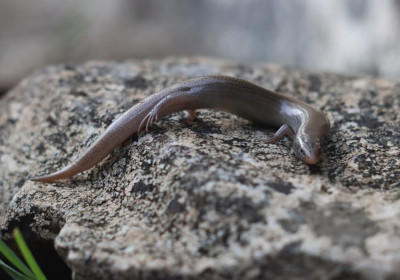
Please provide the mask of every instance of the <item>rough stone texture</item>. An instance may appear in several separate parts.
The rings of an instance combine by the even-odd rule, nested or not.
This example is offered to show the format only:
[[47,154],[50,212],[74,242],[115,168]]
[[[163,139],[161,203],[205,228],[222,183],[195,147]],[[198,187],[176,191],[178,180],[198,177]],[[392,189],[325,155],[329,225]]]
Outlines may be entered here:
[[[54,241],[55,249],[71,268],[75,279],[188,279],[258,279],[268,277],[275,279],[395,279],[400,277],[400,85],[367,77],[352,77],[322,73],[311,73],[269,65],[240,64],[203,58],[170,58],[163,60],[146,60],[122,62],[91,62],[77,66],[57,66],[38,71],[2,98],[0,105],[0,145],[1,237],[8,240],[13,227],[19,225],[31,241]],[[264,139],[273,133],[271,129],[254,125],[245,120],[227,113],[205,110],[200,111],[198,121],[191,125],[182,122],[183,112],[161,121],[138,139],[133,138],[115,151],[103,163],[72,179],[52,184],[33,183],[27,180],[30,176],[56,170],[83,152],[114,119],[132,105],[147,96],[179,81],[206,74],[225,74],[247,79],[263,86],[305,101],[325,111],[332,124],[331,137],[327,144],[325,156],[318,166],[310,167],[298,161],[291,153],[291,139],[286,139],[274,145],[266,145]]]

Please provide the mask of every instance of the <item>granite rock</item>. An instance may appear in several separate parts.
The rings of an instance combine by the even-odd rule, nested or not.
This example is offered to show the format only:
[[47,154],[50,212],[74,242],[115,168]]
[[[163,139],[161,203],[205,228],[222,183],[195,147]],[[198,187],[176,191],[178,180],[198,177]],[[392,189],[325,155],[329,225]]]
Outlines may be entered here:
[[[80,65],[62,65],[48,67],[29,76],[0,100],[0,238],[9,241],[12,228],[19,226],[31,244],[48,244],[35,249],[40,261],[55,248],[62,266],[63,261],[71,268],[73,279],[390,279],[400,278],[400,84],[369,77],[346,76],[327,73],[314,73],[266,64],[242,64],[205,58],[194,57],[157,60],[135,60],[123,62],[90,62]],[[138,138],[133,137],[97,166],[71,179],[50,184],[34,183],[28,180],[32,176],[57,170],[81,154],[113,120],[132,105],[149,95],[177,82],[190,78],[210,74],[229,75],[249,80],[262,86],[302,100],[324,111],[333,126],[321,162],[315,166],[306,166],[291,153],[292,140],[288,139],[269,145],[264,140],[273,133],[273,129],[255,125],[239,117],[219,111],[199,110],[198,119],[192,125],[183,121],[184,113],[176,114],[153,125],[149,131]],[[44,262],[44,270],[51,274],[48,263]]]

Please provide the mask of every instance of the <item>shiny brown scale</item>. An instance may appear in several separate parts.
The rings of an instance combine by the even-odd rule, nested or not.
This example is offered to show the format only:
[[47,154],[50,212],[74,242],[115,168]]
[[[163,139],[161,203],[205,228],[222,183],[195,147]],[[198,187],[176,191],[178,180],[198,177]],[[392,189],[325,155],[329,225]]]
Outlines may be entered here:
[[85,153],[74,162],[61,170],[51,174],[32,178],[31,181],[50,182],[71,177],[96,165],[131,136],[138,133],[143,129],[147,129],[154,122],[170,114],[184,110],[188,110],[194,119],[196,109],[217,109],[233,113],[253,121],[269,126],[280,127],[272,137],[266,140],[267,143],[275,143],[285,136],[294,135],[293,149],[296,156],[307,164],[316,164],[320,157],[321,149],[324,139],[329,133],[330,126],[326,117],[323,113],[300,101],[270,91],[247,81],[231,77],[221,76],[206,76],[183,82],[152,95],[132,107],[110,125],[88,149]]

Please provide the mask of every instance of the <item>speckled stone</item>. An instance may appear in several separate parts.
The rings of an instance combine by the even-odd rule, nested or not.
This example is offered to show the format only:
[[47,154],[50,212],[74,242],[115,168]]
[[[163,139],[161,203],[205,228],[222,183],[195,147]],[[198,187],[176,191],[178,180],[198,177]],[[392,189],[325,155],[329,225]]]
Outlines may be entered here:
[[[368,77],[353,77],[322,73],[313,73],[263,64],[241,64],[204,58],[168,58],[163,60],[138,60],[122,62],[91,62],[75,66],[53,66],[34,73],[0,100],[0,236],[8,241],[12,227],[18,225],[31,240],[54,242],[56,251],[72,270],[74,279],[394,279],[400,278],[400,84]],[[298,161],[291,152],[292,140],[286,139],[270,146],[264,142],[275,130],[255,125],[228,113],[206,110],[200,110],[198,120],[191,125],[183,121],[184,113],[176,114],[153,125],[148,133],[128,141],[97,166],[71,179],[52,184],[34,183],[27,180],[31,176],[54,171],[65,165],[82,153],[115,118],[141,99],[179,81],[207,74],[224,74],[246,79],[265,87],[307,102],[326,113],[332,125],[323,160],[317,166],[308,166]]]

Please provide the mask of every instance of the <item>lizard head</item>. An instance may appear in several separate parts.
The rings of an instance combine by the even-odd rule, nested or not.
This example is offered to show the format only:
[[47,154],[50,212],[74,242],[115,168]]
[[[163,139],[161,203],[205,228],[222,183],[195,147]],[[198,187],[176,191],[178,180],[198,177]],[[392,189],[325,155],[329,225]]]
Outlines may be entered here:
[[293,147],[294,154],[301,160],[307,164],[315,164],[319,161],[321,153],[321,142],[319,138],[313,137],[309,135],[303,135],[300,137],[297,135],[294,140]]

